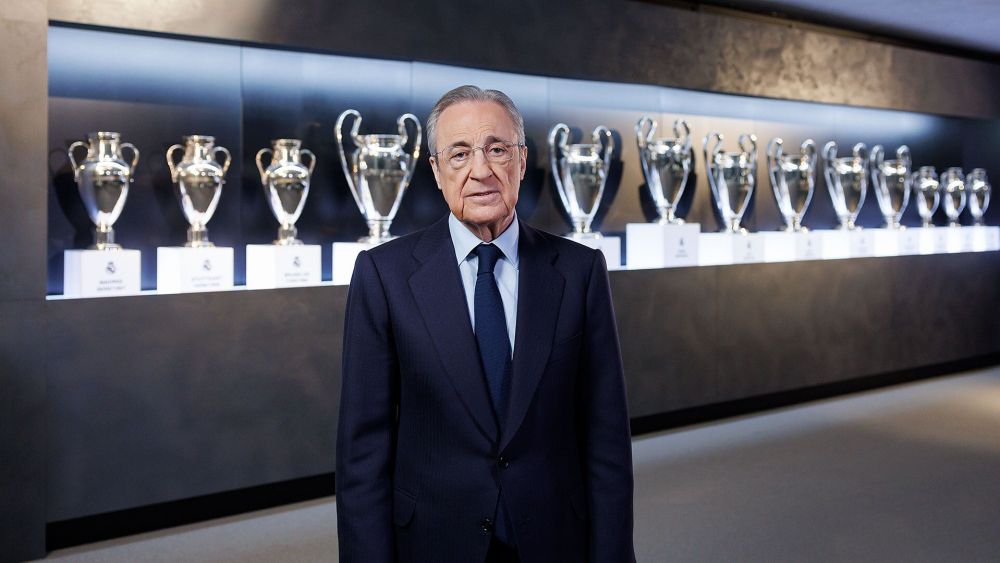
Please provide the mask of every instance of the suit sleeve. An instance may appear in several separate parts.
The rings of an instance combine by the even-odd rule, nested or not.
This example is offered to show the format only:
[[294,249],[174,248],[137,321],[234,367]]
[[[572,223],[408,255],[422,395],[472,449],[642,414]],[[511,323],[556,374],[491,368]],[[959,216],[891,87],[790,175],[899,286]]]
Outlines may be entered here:
[[344,563],[391,563],[395,558],[392,519],[392,468],[395,439],[395,423],[398,398],[398,363],[390,323],[388,304],[378,272],[369,254],[363,251],[357,259],[348,295],[344,331],[341,398],[337,441],[336,488],[340,561]]
[[584,431],[584,450],[589,511],[590,560],[596,563],[619,563],[634,562],[633,529],[633,484],[630,430],[621,353],[606,264],[602,252],[595,252],[586,298],[586,314],[583,358]]

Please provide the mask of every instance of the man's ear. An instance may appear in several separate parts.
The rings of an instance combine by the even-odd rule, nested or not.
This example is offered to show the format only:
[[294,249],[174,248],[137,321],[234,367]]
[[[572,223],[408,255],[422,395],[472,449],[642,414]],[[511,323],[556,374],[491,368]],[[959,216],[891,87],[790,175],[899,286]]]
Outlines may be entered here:
[[437,186],[440,192],[442,190],[440,181],[439,176],[439,172],[437,158],[434,156],[430,156],[429,160],[435,179]]
[[521,153],[520,166],[520,180],[523,181],[526,173],[527,159],[527,146],[523,146],[518,148]]

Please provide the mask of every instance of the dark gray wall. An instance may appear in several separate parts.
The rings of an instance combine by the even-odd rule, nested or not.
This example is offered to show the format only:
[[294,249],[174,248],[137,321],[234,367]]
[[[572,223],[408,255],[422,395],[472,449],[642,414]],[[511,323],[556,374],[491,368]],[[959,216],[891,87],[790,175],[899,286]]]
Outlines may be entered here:
[[[491,5],[393,1],[354,3],[252,1],[223,3],[110,2],[55,0],[46,3],[0,0],[0,220],[7,238],[0,260],[0,512],[0,561],[40,556],[45,522],[327,472],[333,468],[341,318],[345,287],[45,302],[47,237],[79,236],[64,224],[46,225],[54,217],[74,227],[72,213],[58,206],[73,200],[44,189],[60,172],[47,112],[73,109],[71,101],[47,98],[46,20],[404,60],[444,63],[564,78],[582,78],[990,119],[964,123],[985,141],[961,144],[962,165],[985,159],[997,143],[996,66],[758,22],[634,2],[514,2],[498,13]],[[997,351],[995,253],[986,254],[617,273],[613,275],[634,416]],[[236,223],[261,224],[259,205],[237,198]],[[642,210],[634,203],[610,208],[609,225],[640,219]],[[753,121],[754,116],[728,114],[725,104],[689,113]],[[617,201],[636,201],[637,181],[623,179]],[[577,117],[579,109],[546,105],[543,115]],[[424,209],[399,217],[407,229],[417,227]],[[928,289],[948,304],[926,306]],[[142,230],[124,219],[123,230],[140,238]],[[534,197],[543,205],[547,193],[536,180]],[[329,228],[323,215],[311,219],[313,228]],[[544,147],[533,152],[544,176]],[[891,315],[893,332],[886,334],[885,314]],[[962,299],[980,295],[981,308]],[[111,62],[122,53],[97,53]],[[426,109],[429,97],[412,100]],[[615,125],[627,139],[627,125]],[[927,340],[931,327],[942,333]]]
[[1000,101],[992,94],[1000,84],[996,65],[789,27],[785,22],[773,23],[681,9],[633,0],[582,1],[558,0],[543,2],[472,3],[459,8],[452,2],[411,2],[404,0],[353,2],[302,1],[291,5],[270,0],[246,0],[230,11],[218,3],[186,3],[180,10],[176,4],[146,0],[122,2],[114,8],[99,0],[50,0],[50,19],[62,21],[325,50],[342,53],[434,62],[543,75],[665,85],[701,90],[978,117],[1000,116]]
[[45,389],[43,336],[46,319],[43,313],[45,289],[45,263],[38,258],[45,253],[47,199],[43,187],[46,183],[45,159],[47,110],[46,95],[46,17],[44,3],[0,0],[0,171],[0,223],[5,233],[5,241],[0,254],[0,560],[30,558],[44,551],[45,498]]

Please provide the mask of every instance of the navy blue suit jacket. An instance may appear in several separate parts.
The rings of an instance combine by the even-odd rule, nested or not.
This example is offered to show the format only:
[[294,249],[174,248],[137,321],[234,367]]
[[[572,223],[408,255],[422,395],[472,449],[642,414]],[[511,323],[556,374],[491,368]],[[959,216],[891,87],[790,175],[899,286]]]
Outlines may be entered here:
[[342,386],[336,465],[338,527],[342,563],[423,562],[482,562],[492,535],[484,521],[493,518],[501,487],[522,562],[634,562],[631,448],[622,363],[605,262],[602,253],[520,223],[517,319],[507,425],[500,429],[493,413],[446,217],[426,229],[381,245],[358,256],[349,292],[344,335]]

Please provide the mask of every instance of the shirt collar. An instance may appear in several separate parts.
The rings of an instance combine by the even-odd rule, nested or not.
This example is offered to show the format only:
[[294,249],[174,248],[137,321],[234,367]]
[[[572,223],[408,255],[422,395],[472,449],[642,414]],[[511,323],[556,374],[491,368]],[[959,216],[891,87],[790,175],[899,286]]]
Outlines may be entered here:
[[[464,225],[453,214],[449,214],[448,225],[456,256],[456,260],[460,264],[469,257],[474,248],[483,242]],[[505,258],[516,270],[519,266],[518,257],[519,222],[515,211],[513,220],[506,230],[498,237],[492,241],[502,252]]]

